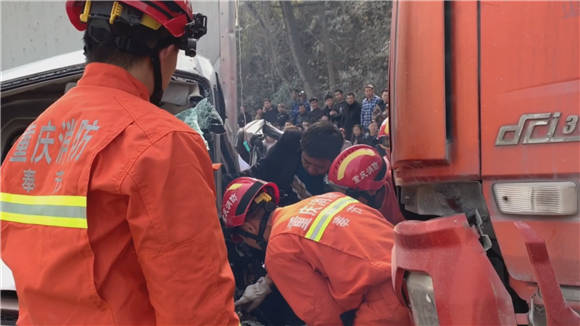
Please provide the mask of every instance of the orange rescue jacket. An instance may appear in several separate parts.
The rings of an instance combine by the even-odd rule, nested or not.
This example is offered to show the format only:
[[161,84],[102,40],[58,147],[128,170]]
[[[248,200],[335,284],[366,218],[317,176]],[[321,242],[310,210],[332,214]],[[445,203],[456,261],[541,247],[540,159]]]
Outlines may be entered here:
[[143,325],[166,324],[209,325],[239,325],[233,306],[234,281],[227,259],[226,250],[215,207],[215,194],[211,162],[199,135],[168,113],[148,102],[149,93],[146,87],[125,70],[113,65],[90,63],[76,86],[51,106],[30,125],[11,150],[2,166],[1,216],[2,222],[1,246],[3,259],[13,272],[20,304],[19,325],[40,324],[67,325]]
[[275,210],[272,216],[272,229],[269,239],[266,254],[266,268],[270,277],[298,316],[309,325],[342,325],[340,315],[348,311],[357,309],[355,325],[410,325],[407,309],[401,305],[394,294],[391,281],[391,251],[393,244],[393,228],[379,212],[345,195],[338,193],[327,193],[304,200],[298,203]]

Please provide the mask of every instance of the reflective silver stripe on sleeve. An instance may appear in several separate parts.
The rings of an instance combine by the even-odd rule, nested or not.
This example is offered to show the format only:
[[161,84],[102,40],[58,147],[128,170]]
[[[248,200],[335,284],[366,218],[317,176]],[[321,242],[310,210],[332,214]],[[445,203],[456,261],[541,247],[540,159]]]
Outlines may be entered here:
[[305,237],[311,240],[318,241],[320,240],[332,218],[341,211],[349,205],[358,201],[349,197],[342,197],[333,202],[322,211],[319,214],[313,222],[308,230],[305,235]]
[[0,203],[2,212],[11,213],[21,214],[26,215],[67,217],[72,218],[86,218],[86,207],[74,206],[65,206],[43,205],[34,205],[20,204],[1,201]]

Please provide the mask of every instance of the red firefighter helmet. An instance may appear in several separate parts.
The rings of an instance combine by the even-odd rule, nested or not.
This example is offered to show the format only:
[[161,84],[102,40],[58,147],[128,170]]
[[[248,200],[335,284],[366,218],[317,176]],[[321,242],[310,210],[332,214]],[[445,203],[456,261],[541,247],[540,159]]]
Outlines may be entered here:
[[348,148],[339,154],[333,162],[330,168],[328,176],[328,180],[332,183],[341,187],[358,191],[372,191],[377,190],[384,186],[386,181],[388,168],[387,163],[377,150],[370,146],[366,145],[356,145]]
[[229,228],[240,226],[244,223],[249,209],[252,203],[260,203],[264,201],[273,201],[277,205],[279,202],[279,190],[276,184],[249,177],[239,177],[231,182],[227,187],[222,200],[222,217],[225,222],[225,226]]
[[[196,50],[196,41],[207,33],[207,17],[201,14],[194,14],[187,0],[161,1],[114,1],[111,8],[105,3],[99,1],[79,0],[67,0],[66,5],[67,14],[74,27],[81,31],[86,30],[89,19],[106,20],[110,26],[120,21],[132,27],[136,25],[142,25],[153,30],[157,30],[162,26],[177,40],[176,45],[181,49],[185,51],[188,56],[195,56]],[[126,40],[121,43],[131,43]]]
[[385,137],[389,137],[390,133],[389,128],[389,118],[387,117],[382,123],[379,129],[377,138]]
[[[174,37],[179,38],[184,34],[186,25],[193,19],[193,12],[187,1],[182,0],[180,1],[114,1],[119,4],[130,6],[142,12],[167,29]],[[92,2],[98,1],[80,0],[67,0],[66,5],[67,14],[72,24],[80,31],[84,31],[86,27],[89,11],[90,13]],[[110,18],[111,25],[115,19],[114,15],[121,15],[123,6],[115,5]]]

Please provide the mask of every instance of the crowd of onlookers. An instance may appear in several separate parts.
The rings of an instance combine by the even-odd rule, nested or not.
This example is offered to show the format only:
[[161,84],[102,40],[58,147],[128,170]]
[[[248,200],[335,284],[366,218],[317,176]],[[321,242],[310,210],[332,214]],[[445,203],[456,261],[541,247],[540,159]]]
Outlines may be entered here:
[[376,95],[373,84],[369,84],[364,87],[364,97],[361,102],[357,101],[354,93],[348,92],[345,97],[342,90],[336,89],[333,95],[327,94],[324,98],[324,102],[320,103],[319,99],[315,97],[308,99],[304,91],[292,90],[290,105],[282,103],[274,106],[268,98],[264,99],[262,107],[256,110],[256,114],[252,117],[244,107],[240,108],[242,113],[239,119],[240,127],[253,120],[264,119],[282,130],[292,127],[296,127],[302,130],[308,129],[310,125],[319,121],[329,121],[341,130],[345,141],[353,144],[367,144],[373,146],[377,145],[378,132],[382,123],[389,115],[388,99],[389,95],[388,89],[382,90],[380,96]]

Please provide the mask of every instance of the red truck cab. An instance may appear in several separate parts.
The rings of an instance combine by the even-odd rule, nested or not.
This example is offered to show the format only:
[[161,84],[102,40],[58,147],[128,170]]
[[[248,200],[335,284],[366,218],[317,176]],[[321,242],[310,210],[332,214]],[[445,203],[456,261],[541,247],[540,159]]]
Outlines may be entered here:
[[[438,319],[429,319],[425,312],[412,311],[416,324],[448,323],[551,324],[580,323],[580,316],[570,308],[580,311],[580,216],[579,212],[580,164],[580,131],[578,125],[580,110],[580,3],[575,1],[497,2],[394,1],[393,6],[390,55],[391,125],[392,163],[402,209],[428,222],[405,222],[396,228],[394,281],[400,290],[401,299],[411,307],[413,286],[420,284],[436,294],[452,286],[477,291],[464,283],[487,279],[480,296],[454,291],[458,306],[439,304],[435,295],[432,313],[438,313]],[[462,270],[467,274],[443,281],[433,275],[445,270]],[[488,263],[475,259],[471,270],[464,267],[470,254],[491,257]],[[421,259],[439,261],[425,264],[412,259],[414,252],[424,254],[433,251]],[[445,309],[461,310],[459,319],[447,316]],[[527,303],[527,310],[515,307],[518,300]],[[470,231],[480,242],[479,248],[475,247]],[[547,259],[540,259],[543,244]],[[486,264],[495,266],[496,275],[489,269]],[[455,259],[445,254],[455,252]],[[491,314],[498,318],[486,319]]]

